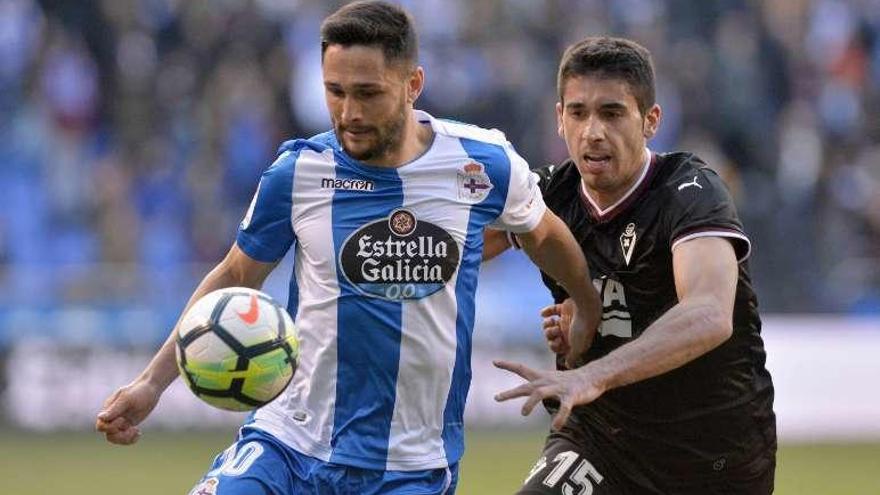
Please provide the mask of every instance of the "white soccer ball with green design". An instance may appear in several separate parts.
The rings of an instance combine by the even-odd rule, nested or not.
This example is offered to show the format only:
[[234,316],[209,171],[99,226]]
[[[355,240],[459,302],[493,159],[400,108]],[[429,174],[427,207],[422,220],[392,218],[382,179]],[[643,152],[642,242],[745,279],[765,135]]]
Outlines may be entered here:
[[272,401],[287,387],[296,369],[299,352],[299,341],[293,322],[286,310],[265,293],[248,288],[234,287],[211,292],[192,305],[182,318],[177,333],[177,362],[181,375],[194,394],[209,404],[222,409],[237,411],[246,411],[260,407]]

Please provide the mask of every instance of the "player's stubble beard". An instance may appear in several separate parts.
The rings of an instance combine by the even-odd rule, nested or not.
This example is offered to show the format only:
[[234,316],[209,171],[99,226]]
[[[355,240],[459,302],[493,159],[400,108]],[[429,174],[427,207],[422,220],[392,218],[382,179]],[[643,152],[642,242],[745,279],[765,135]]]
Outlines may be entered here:
[[[364,161],[376,160],[383,157],[400,148],[403,137],[403,131],[406,121],[408,108],[404,101],[402,102],[394,118],[384,126],[379,125],[373,126],[372,131],[376,137],[374,145],[360,152],[355,152],[347,147],[343,138],[341,143],[343,148],[348,155],[357,160]],[[335,123],[335,131],[337,136],[344,136],[346,126]]]
[[[612,156],[611,160],[610,173],[592,176],[579,170],[583,182],[587,189],[613,196],[623,195],[636,181],[640,175],[646,157],[642,153],[647,145],[647,140],[640,134],[634,132],[630,135],[626,136],[621,140],[622,146],[613,146],[611,150]],[[646,124],[646,119],[643,115],[638,125],[641,130]],[[586,153],[583,149],[578,149],[582,156],[574,162],[578,164]]]

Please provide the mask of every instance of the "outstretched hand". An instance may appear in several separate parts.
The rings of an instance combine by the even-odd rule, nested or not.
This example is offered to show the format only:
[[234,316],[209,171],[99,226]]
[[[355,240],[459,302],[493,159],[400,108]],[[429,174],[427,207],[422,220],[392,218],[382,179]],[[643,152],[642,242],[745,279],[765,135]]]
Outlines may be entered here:
[[495,400],[501,402],[520,397],[528,397],[521,410],[522,415],[529,415],[537,404],[544,399],[551,398],[557,399],[560,404],[559,410],[553,419],[553,428],[558,430],[565,424],[574,406],[588,404],[600,396],[605,390],[597,378],[592,376],[590,367],[584,367],[574,370],[563,371],[535,370],[519,363],[498,360],[493,363],[498,368],[515,373],[527,381],[519,386],[500,393],[495,396]]
[[141,433],[137,425],[145,419],[157,404],[161,393],[158,388],[145,381],[136,381],[117,390],[106,399],[96,419],[96,430],[103,433],[109,442],[121,445],[129,445],[135,443],[140,437]]

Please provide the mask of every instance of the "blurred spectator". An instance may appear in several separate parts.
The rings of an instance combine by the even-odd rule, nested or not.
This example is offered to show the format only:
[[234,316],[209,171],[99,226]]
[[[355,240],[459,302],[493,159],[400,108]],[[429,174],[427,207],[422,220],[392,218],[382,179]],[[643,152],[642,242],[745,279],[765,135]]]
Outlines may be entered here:
[[[124,303],[135,297],[177,309],[199,271],[190,265],[215,261],[226,249],[263,171],[281,140],[322,131],[329,125],[320,84],[319,20],[340,2],[257,0],[190,2],[167,0],[93,0],[72,3],[59,0],[0,0],[0,179],[5,191],[0,217],[0,293],[25,306],[58,305],[110,297]],[[664,109],[664,125],[652,145],[659,151],[696,148],[729,181],[754,244],[758,292],[766,311],[823,311],[880,313],[880,42],[880,2],[873,0],[742,1],[572,0],[403,1],[414,13],[422,38],[420,58],[431,76],[420,106],[436,114],[502,129],[535,167],[565,157],[554,116],[556,63],[565,44],[588,35],[613,34],[632,37],[649,46],[658,68],[658,99]],[[519,263],[514,256],[500,262]]]

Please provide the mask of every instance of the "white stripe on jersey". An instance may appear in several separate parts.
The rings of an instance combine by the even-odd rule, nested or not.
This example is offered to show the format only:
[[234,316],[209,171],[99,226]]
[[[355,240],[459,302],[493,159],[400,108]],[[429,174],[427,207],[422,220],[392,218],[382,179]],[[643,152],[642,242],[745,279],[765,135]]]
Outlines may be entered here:
[[[459,272],[440,291],[423,299],[407,301],[403,304],[400,360],[395,407],[390,430],[387,470],[413,469],[408,459],[418,460],[418,469],[424,469],[425,462],[436,462],[439,467],[447,466],[442,437],[444,425],[444,409],[436,406],[446,402],[451,384],[457,350],[456,331],[457,306],[455,290]],[[446,136],[436,135],[433,151],[439,155],[450,157],[450,162],[432,161],[416,170],[404,168],[399,170],[404,192],[403,207],[422,212],[419,218],[445,227],[459,245],[463,254],[470,213],[470,208],[449,209],[449,199],[457,196],[457,182],[448,179],[450,167],[455,167],[466,154],[457,140]]]
[[300,348],[307,352],[301,352],[298,367],[290,386],[281,398],[257,411],[255,424],[288,444],[299,446],[307,454],[326,461],[331,456],[330,438],[333,430],[336,392],[337,301],[340,293],[334,257],[324,258],[309,257],[312,253],[333,252],[333,241],[331,217],[332,196],[321,190],[322,178],[335,178],[333,152],[328,150],[321,154],[308,150],[302,150],[296,163],[294,173],[292,218],[297,236],[294,271],[299,289],[298,315],[307,315],[294,321],[301,339]]

